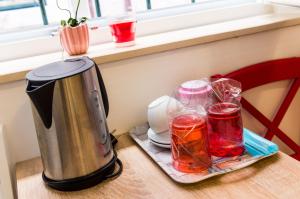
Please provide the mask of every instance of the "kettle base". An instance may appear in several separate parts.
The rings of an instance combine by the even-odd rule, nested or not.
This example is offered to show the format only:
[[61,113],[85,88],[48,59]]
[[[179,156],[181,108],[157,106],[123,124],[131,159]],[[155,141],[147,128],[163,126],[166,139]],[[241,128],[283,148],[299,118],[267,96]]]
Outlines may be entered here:
[[42,176],[42,177],[45,184],[54,189],[61,191],[76,191],[88,188],[96,185],[105,180],[114,173],[115,169],[115,164],[116,162],[121,166],[119,162],[121,161],[114,155],[114,156],[110,162],[106,165],[98,170],[94,171],[94,172],[85,176],[78,177],[70,179],[62,180],[53,180],[47,177],[44,173],[43,171]]

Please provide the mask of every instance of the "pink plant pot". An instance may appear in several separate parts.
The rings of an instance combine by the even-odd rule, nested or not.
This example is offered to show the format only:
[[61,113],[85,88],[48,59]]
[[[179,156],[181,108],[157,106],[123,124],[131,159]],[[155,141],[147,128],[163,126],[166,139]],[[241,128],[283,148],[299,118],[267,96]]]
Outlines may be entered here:
[[83,24],[76,27],[65,27],[60,30],[60,38],[61,44],[66,52],[70,55],[77,55],[84,54],[87,52],[89,45],[89,33],[87,24]]

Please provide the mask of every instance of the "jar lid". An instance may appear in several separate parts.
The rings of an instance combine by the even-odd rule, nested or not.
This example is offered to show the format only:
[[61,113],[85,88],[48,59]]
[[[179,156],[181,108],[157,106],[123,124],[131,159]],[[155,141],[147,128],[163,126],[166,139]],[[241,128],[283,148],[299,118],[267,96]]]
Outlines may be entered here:
[[207,87],[208,83],[202,80],[190,80],[192,81],[188,81],[181,84],[181,88],[184,90],[189,90],[187,91],[196,90],[201,90],[206,87]]
[[179,89],[179,93],[183,95],[202,94],[204,94],[211,91],[211,87],[208,82],[201,80],[190,80],[192,81],[188,81],[181,84]]

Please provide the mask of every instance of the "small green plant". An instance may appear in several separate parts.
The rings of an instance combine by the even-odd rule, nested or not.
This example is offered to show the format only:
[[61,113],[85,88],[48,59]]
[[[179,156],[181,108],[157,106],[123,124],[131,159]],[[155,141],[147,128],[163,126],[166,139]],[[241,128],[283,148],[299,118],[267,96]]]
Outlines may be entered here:
[[78,26],[83,23],[87,21],[87,17],[82,17],[78,19],[77,16],[80,3],[80,0],[78,0],[76,9],[75,13],[75,17],[73,18],[71,14],[71,11],[67,9],[63,8],[60,7],[58,3],[58,0],[56,0],[57,7],[61,10],[66,11],[69,13],[69,17],[68,20],[61,20],[60,24],[61,24],[62,27],[71,26],[69,27],[74,27]]

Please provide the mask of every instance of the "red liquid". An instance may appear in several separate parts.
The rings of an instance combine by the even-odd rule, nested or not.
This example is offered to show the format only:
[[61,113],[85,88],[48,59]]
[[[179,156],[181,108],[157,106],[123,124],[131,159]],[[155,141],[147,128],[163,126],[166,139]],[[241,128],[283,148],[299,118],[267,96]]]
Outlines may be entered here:
[[173,164],[174,168],[182,172],[191,173],[195,173],[203,171],[208,169],[211,165],[211,157],[208,150],[208,142],[206,121],[202,118],[197,115],[189,114],[178,116],[171,121],[172,145],[172,152]]
[[133,41],[135,38],[135,21],[126,21],[128,22],[123,22],[115,23],[110,25],[112,34],[116,43],[120,43]]
[[208,129],[209,139],[210,151],[213,156],[222,157],[231,157],[235,156],[242,155],[244,151],[243,140],[243,127],[242,123],[240,107],[238,105],[230,103],[218,103],[209,107],[208,112]]

